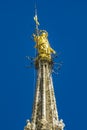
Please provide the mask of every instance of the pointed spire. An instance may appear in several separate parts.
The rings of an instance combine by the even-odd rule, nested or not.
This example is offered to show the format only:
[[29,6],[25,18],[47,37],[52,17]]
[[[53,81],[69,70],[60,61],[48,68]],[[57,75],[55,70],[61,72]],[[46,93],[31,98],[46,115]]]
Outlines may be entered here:
[[55,54],[56,53],[51,47],[48,38],[48,32],[45,30],[39,30],[38,27],[40,25],[38,19],[36,3],[36,0],[35,1],[35,13],[34,20],[36,25],[35,32],[33,35],[34,40],[36,44],[35,47],[36,48],[38,52],[34,60],[36,69],[37,69],[37,76],[36,87],[36,91],[34,100],[33,111],[31,121],[27,120],[27,123],[25,127],[24,126],[24,130],[63,130],[63,129],[65,125],[63,122],[63,120],[59,120],[58,113],[57,109],[55,96],[52,77],[52,72],[53,60],[51,56],[51,54]]

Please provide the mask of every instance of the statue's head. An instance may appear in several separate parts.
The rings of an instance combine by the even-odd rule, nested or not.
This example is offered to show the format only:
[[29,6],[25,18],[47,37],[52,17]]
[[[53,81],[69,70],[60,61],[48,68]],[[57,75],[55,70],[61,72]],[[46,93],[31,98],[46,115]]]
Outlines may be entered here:
[[48,38],[46,37],[48,37],[48,33],[46,32],[42,32],[41,36]]

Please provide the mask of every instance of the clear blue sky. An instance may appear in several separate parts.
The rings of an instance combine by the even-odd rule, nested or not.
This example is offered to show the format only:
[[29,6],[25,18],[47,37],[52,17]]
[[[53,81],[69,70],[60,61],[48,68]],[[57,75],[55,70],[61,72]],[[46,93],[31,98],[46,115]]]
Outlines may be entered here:
[[[63,65],[60,71],[58,76],[53,74],[55,92],[59,114],[59,117],[64,119],[66,126],[65,130],[83,130],[81,129],[87,130],[87,71],[87,1],[85,0],[38,0],[38,12],[39,20],[41,25],[40,28],[45,29],[49,32],[49,40],[52,46],[57,52],[61,52],[61,54],[57,61],[63,61]],[[34,68],[28,69],[25,66],[29,64],[25,57],[28,55],[33,56],[35,55],[34,44],[35,44],[32,39],[32,34],[34,31],[34,27],[35,25],[33,20],[34,12],[34,0],[1,0],[0,3],[0,62],[0,119],[0,130],[23,130],[25,123],[26,119],[30,119],[32,111],[33,100],[34,96],[35,85],[34,76]]]

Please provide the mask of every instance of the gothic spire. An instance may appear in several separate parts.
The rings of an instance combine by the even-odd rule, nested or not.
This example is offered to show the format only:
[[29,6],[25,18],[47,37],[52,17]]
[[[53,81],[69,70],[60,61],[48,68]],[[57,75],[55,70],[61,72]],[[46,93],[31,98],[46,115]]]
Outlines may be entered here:
[[64,126],[65,126],[62,119],[60,120],[59,120],[57,107],[56,104],[56,100],[54,91],[52,75],[52,59],[51,54],[55,54],[56,53],[54,49],[52,49],[48,39],[48,32],[45,30],[40,30],[38,29],[39,23],[37,13],[37,9],[35,5],[35,14],[34,18],[36,26],[36,30],[33,36],[35,43],[35,48],[36,48],[38,53],[36,57],[35,58],[34,63],[35,61],[35,66],[37,69],[37,73],[36,88],[34,101],[32,114],[31,121],[27,120],[27,124],[24,129],[25,130],[63,130]]

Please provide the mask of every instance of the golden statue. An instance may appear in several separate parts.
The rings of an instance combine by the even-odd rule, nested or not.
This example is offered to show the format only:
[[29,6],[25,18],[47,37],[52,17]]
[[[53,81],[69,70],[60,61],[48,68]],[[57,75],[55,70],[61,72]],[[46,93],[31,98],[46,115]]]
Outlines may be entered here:
[[45,58],[49,60],[50,58],[51,60],[51,56],[52,52],[54,55],[56,53],[50,46],[48,39],[48,33],[44,30],[40,30],[40,31],[39,35],[33,34],[34,40],[36,43],[35,48],[37,48],[38,52],[40,58]]

